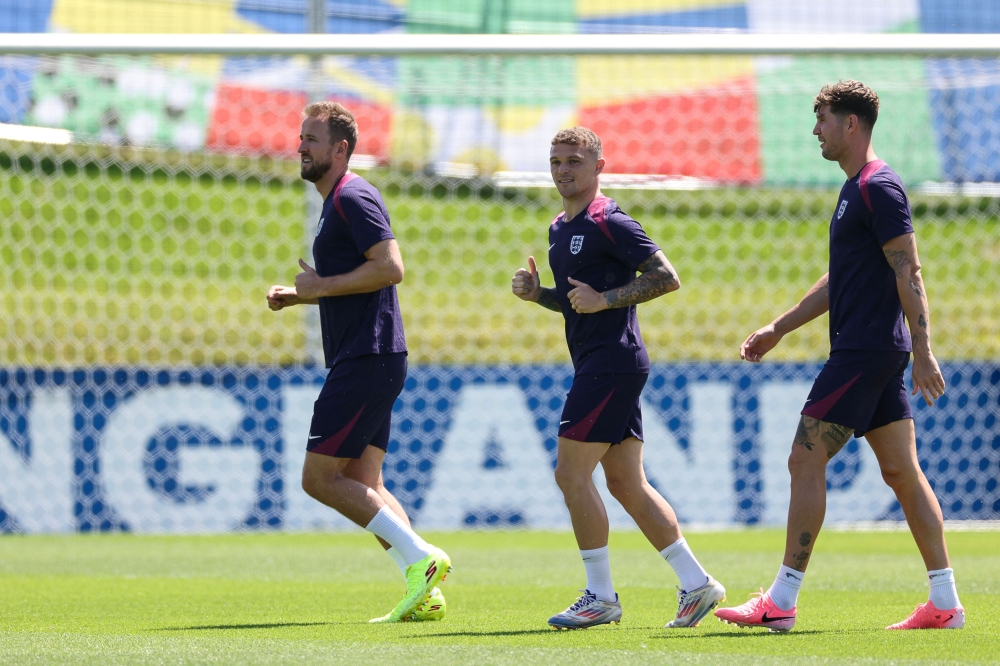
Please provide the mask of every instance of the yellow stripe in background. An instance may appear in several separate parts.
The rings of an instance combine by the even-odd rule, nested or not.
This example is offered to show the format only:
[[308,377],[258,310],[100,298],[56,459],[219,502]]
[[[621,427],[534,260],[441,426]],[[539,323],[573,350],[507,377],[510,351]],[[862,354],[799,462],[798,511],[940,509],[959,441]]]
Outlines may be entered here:
[[751,76],[754,71],[752,58],[739,56],[727,57],[703,56],[579,56],[577,60],[577,71],[576,75],[578,102],[581,106],[596,106],[626,102],[632,100],[713,88],[737,78]]
[[[168,34],[191,33],[231,33],[258,34],[270,32],[255,23],[241,19],[235,12],[235,0],[56,0],[51,15],[51,29],[79,33],[153,33]],[[215,56],[188,57],[182,56],[154,56],[152,62],[158,67],[166,69],[181,69],[214,77],[220,70],[222,58]]]
[[235,0],[56,0],[50,19],[52,29],[80,33],[247,33],[252,34],[269,32],[255,23],[239,18],[235,11]]
[[582,19],[604,16],[620,16],[632,14],[647,14],[677,12],[740,5],[745,3],[741,0],[615,0],[611,3],[607,0],[577,0],[576,5],[577,16]]

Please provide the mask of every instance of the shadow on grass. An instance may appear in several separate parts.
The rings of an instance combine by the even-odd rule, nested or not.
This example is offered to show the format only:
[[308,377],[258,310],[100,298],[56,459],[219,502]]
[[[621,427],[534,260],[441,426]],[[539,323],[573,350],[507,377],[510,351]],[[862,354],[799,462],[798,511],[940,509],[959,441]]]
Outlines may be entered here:
[[200,625],[180,627],[165,627],[154,631],[183,631],[206,630],[232,630],[255,629],[265,629],[289,627],[320,626],[343,624],[334,622],[284,622],[282,623],[264,623],[242,624],[214,625]]
[[556,633],[551,629],[531,629],[529,630],[482,631],[463,631],[439,633],[415,634],[407,636],[405,638],[428,638],[451,637],[488,637],[519,636],[541,634],[549,634]]
[[785,636],[812,635],[820,634],[843,633],[839,631],[810,630],[798,630],[791,632],[772,632],[762,631],[732,632],[722,631],[699,633],[675,633],[651,637],[652,638],[663,640],[682,640],[706,638],[738,638],[742,639],[758,637],[757,638],[781,639],[776,637]]

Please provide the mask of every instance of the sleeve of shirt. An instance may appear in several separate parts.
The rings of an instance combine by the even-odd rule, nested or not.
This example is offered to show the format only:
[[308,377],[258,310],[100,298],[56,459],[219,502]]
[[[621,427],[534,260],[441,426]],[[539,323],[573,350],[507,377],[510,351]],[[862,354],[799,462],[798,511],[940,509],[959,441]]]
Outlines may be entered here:
[[394,238],[387,215],[381,202],[364,189],[358,188],[345,187],[341,192],[339,202],[348,223],[350,230],[359,252],[363,254],[374,245],[385,240]]
[[607,216],[607,226],[614,242],[611,247],[611,253],[633,270],[637,270],[638,266],[660,249],[646,234],[640,224],[620,210],[616,210]]
[[887,178],[880,178],[876,175],[869,181],[868,192],[873,212],[873,230],[880,245],[884,245],[888,241],[899,236],[913,232],[910,209],[907,197],[900,184],[893,179]]

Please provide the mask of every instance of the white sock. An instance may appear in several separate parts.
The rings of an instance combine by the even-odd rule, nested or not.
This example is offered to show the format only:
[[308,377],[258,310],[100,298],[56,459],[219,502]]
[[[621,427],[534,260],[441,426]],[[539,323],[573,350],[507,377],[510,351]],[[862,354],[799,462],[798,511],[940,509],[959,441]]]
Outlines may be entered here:
[[407,566],[398,550],[391,546],[386,552],[395,563],[401,572],[405,582],[406,578],[406,570]]
[[798,594],[804,579],[805,573],[793,569],[782,565],[774,582],[767,592],[767,596],[782,610],[790,610],[796,606]]
[[953,569],[948,568],[939,570],[932,570],[927,572],[930,586],[929,599],[939,610],[950,610],[956,608],[960,605],[956,588]]
[[580,550],[586,572],[587,583],[586,588],[597,596],[600,601],[616,601],[616,596],[612,581],[609,556],[609,548],[606,546],[601,548],[586,550]]
[[679,579],[681,590],[692,591],[708,583],[709,576],[705,569],[699,563],[684,538],[682,537],[659,553],[674,570]]
[[431,551],[431,547],[404,522],[387,506],[383,506],[364,529],[381,538],[397,550],[406,566],[412,565],[427,556]]

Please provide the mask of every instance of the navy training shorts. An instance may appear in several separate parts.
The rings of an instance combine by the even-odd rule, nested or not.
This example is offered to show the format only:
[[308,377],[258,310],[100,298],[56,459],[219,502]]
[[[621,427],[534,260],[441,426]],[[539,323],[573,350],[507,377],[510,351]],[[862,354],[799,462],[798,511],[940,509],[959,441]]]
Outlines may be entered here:
[[904,371],[909,362],[910,353],[901,351],[879,351],[837,350],[832,353],[816,379],[801,414],[823,421],[854,429],[855,437],[861,437],[867,432],[901,420],[913,418],[904,381]]
[[559,436],[573,441],[590,442],[605,442],[617,444],[631,436],[643,440],[640,396],[649,374],[610,374],[580,374],[575,376],[563,409],[559,429]]
[[359,459],[369,444],[385,452],[389,440],[392,408],[403,387],[407,371],[407,354],[403,352],[392,354],[367,355],[338,361],[330,371],[315,404],[307,445],[307,451],[333,457]]

